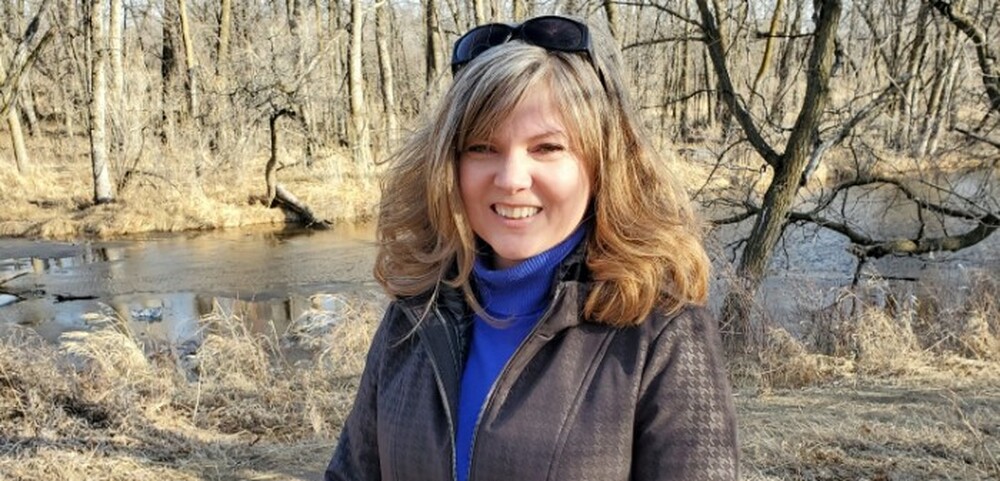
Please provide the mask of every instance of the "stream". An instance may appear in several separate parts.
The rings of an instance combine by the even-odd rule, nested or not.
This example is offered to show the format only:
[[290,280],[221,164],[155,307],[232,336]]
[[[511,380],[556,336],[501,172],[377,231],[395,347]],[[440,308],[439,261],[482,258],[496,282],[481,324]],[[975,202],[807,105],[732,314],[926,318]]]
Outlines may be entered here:
[[[375,250],[373,226],[339,227],[328,231],[278,230],[274,227],[140,236],[123,240],[68,243],[0,238],[0,339],[17,326],[26,326],[53,343],[65,332],[91,329],[92,313],[99,312],[122,319],[138,336],[177,345],[199,338],[201,318],[214,310],[240,316],[254,332],[282,332],[308,309],[335,310],[348,296],[380,297],[380,290],[371,273]],[[803,321],[803,312],[828,305],[841,295],[854,276],[855,259],[847,253],[845,239],[828,231],[791,227],[775,255],[759,298],[774,319],[792,329]],[[956,253],[942,253],[924,258],[890,257],[873,262],[866,268],[865,287],[875,303],[889,295],[914,297],[922,288],[959,294],[981,276],[1000,277],[1000,235],[995,235],[976,246]],[[726,240],[740,236],[740,228],[718,229],[708,243],[716,261],[714,293],[724,292],[729,267]],[[713,295],[713,304],[718,307],[721,295]]]

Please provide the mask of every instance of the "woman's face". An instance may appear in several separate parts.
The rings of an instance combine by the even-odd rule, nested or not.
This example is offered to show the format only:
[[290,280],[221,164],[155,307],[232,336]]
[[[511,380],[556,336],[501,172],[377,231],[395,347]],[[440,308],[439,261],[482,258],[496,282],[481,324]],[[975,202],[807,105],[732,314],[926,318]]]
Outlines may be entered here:
[[507,268],[549,249],[568,237],[581,222],[591,195],[591,182],[583,161],[571,150],[569,135],[547,87],[540,86],[533,89],[494,131],[492,138],[473,138],[468,140],[459,160],[459,185],[467,216],[474,232],[491,246],[496,255],[494,261],[497,268]]

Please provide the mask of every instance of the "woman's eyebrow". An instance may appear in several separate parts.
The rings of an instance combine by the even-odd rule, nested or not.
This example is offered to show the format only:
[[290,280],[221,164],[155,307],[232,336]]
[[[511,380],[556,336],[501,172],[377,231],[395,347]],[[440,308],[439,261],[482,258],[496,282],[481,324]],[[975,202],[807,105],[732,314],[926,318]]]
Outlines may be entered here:
[[566,134],[563,130],[555,129],[531,136],[528,141],[536,141],[552,137],[558,137],[562,139],[568,138]]

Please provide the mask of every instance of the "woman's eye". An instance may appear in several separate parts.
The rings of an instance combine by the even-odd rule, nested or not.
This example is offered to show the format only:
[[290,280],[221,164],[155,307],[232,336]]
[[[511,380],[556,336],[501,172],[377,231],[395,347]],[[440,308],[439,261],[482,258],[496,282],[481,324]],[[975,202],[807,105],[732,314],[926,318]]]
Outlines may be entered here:
[[540,144],[540,145],[536,147],[536,151],[540,153],[550,153],[559,152],[564,150],[564,146],[560,145],[562,144],[551,143]]
[[492,149],[489,145],[485,144],[474,144],[466,147],[465,151],[469,153],[488,153],[492,151]]

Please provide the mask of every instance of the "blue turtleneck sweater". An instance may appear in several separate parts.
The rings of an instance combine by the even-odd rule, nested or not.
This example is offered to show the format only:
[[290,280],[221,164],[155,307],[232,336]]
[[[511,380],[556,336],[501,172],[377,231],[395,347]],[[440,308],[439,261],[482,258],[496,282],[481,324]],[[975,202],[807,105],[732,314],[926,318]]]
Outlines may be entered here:
[[508,269],[492,270],[488,259],[477,258],[473,270],[479,300],[485,311],[497,321],[492,324],[475,315],[468,357],[461,381],[459,397],[456,439],[456,464],[458,481],[466,481],[469,474],[474,434],[480,413],[492,387],[505,365],[530,332],[548,306],[557,269],[564,259],[582,241],[587,229],[582,225],[561,243]]

